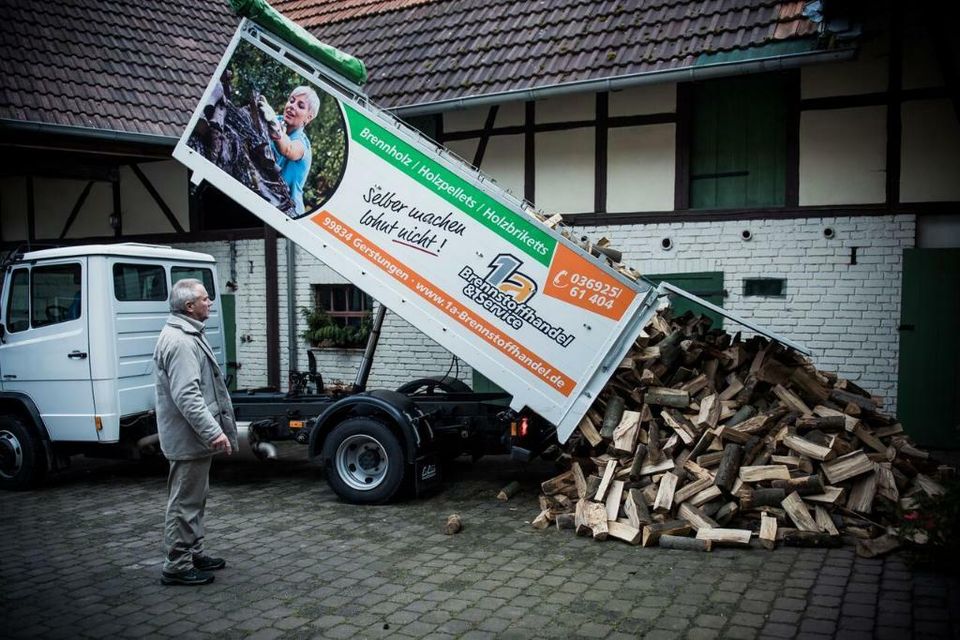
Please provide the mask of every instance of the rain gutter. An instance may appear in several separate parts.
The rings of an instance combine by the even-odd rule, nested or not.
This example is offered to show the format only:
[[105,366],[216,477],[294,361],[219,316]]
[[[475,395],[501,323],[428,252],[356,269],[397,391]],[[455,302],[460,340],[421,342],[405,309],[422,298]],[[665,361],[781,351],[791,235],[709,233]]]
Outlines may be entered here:
[[179,140],[179,136],[171,136],[87,127],[28,121],[0,118],[0,129],[37,133],[45,133],[84,138],[150,145],[174,147]]
[[786,70],[812,64],[852,60],[857,51],[856,47],[826,51],[793,53],[741,61],[726,62],[659,71],[641,73],[615,77],[572,82],[537,88],[531,88],[438,101],[388,109],[398,116],[408,117],[517,101],[533,101],[585,92],[610,92],[639,86],[677,82],[689,82],[727,76]]

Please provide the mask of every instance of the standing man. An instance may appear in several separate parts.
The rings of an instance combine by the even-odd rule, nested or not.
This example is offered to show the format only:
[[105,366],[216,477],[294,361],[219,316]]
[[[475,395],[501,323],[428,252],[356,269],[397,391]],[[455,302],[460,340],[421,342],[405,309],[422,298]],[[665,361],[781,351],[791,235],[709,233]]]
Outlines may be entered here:
[[218,363],[204,336],[204,322],[209,316],[212,303],[203,284],[197,279],[183,279],[173,285],[170,297],[170,314],[158,340],[154,355],[156,375],[156,409],[160,446],[169,463],[168,495],[163,536],[167,551],[160,583],[167,585],[203,585],[214,581],[213,570],[225,568],[225,560],[204,555],[204,512],[209,486],[209,471],[213,455],[222,451],[228,455],[238,448],[236,426],[231,400]]

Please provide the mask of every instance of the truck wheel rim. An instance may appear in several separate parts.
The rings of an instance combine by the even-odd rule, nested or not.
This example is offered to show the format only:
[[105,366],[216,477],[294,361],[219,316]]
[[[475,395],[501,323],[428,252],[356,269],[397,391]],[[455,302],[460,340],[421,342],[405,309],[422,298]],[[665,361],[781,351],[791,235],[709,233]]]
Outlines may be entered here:
[[370,491],[380,485],[385,479],[389,466],[389,462],[385,449],[379,441],[372,437],[365,435],[353,435],[344,440],[338,447],[335,458],[336,469],[339,476],[345,483],[353,489],[360,491]]
[[23,459],[23,454],[21,445],[15,435],[7,431],[0,431],[0,476],[9,479],[15,477],[22,467]]

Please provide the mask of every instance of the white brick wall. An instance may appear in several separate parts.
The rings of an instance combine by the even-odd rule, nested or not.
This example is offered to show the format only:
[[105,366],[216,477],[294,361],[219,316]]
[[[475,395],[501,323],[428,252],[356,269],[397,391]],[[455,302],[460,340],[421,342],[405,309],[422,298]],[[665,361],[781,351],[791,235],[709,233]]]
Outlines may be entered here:
[[[814,364],[854,381],[885,399],[887,409],[895,411],[897,375],[902,249],[914,246],[915,220],[912,216],[801,219],[607,226],[578,229],[593,238],[610,237],[614,246],[624,252],[624,262],[645,273],[724,272],[724,288],[730,293],[722,305],[814,350]],[[238,374],[238,386],[262,386],[266,381],[265,285],[262,240],[236,241],[237,357],[242,366]],[[370,387],[394,388],[415,377],[444,374],[452,363],[450,353],[396,315],[388,313],[370,378]],[[304,251],[296,249],[296,307],[312,305],[311,284],[346,282],[340,276]],[[357,350],[327,349],[318,352],[318,368],[326,381],[353,382],[362,352]],[[283,239],[278,244],[280,311],[281,378],[286,386],[287,359],[286,254]],[[742,279],[750,277],[786,278],[786,298],[743,298]],[[222,290],[230,275],[228,242],[183,244],[179,247],[213,254],[217,258]],[[308,344],[298,336],[306,325],[297,313],[297,369],[306,370]],[[469,383],[473,370],[461,361],[458,376]],[[661,250],[660,240],[669,236],[675,246],[669,251]],[[750,229],[753,239],[746,243],[739,237],[743,229]],[[822,235],[824,227],[833,227],[836,236],[829,240]],[[851,247],[857,247],[857,264],[850,265]],[[735,325],[726,323],[727,331],[737,331]]]
[[[898,332],[903,249],[914,246],[915,216],[900,216],[823,218],[788,220],[769,220],[596,227],[581,229],[587,236],[612,238],[613,246],[624,252],[624,262],[648,274],[723,271],[725,288],[729,294],[722,305],[812,349],[817,368],[833,371],[884,398],[886,408],[895,412],[898,359]],[[743,297],[743,278],[769,277],[786,278],[786,298]],[[662,251],[660,241],[669,236],[675,245],[671,251]],[[829,240],[822,235],[824,227],[834,228],[835,236]],[[753,236],[747,243],[740,236],[742,229],[750,230]],[[851,247],[857,247],[857,264],[850,265]],[[727,321],[725,329],[732,332],[738,328]]]

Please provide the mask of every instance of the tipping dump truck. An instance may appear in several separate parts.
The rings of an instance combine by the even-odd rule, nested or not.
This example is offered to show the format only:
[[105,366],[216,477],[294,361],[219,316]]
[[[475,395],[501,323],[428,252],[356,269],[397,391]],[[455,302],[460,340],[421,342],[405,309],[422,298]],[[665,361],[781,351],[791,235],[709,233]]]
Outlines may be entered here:
[[[250,451],[270,458],[270,440],[294,439],[308,446],[310,457],[324,467],[334,492],[355,503],[386,502],[405,484],[419,491],[438,481],[444,454],[511,452],[525,459],[569,438],[666,294],[690,295],[665,283],[656,287],[597,248],[581,245],[533,209],[439,145],[370,103],[359,86],[366,74],[361,62],[323,45],[260,0],[237,0],[244,17],[172,155],[190,169],[192,182],[211,184],[381,303],[357,379],[349,392],[328,393],[318,384],[313,394],[235,394],[234,403]],[[125,246],[58,253],[36,252],[7,267],[1,314],[6,339],[0,391],[0,485],[16,488],[28,485],[61,455],[129,444],[155,446],[155,428],[147,396],[152,394],[150,351],[157,335],[166,292],[178,269],[210,275],[208,290],[215,292],[215,272],[208,255]],[[98,337],[111,348],[100,350],[89,342],[65,355],[106,403],[79,411],[47,410],[21,390],[9,356],[15,352],[28,359],[36,334],[77,327],[62,335],[94,337],[95,313],[111,313],[110,322],[131,331],[130,336]],[[388,308],[501,387],[505,393],[475,393],[459,380],[440,377],[415,380],[395,390],[365,389],[384,312]],[[29,301],[27,282],[50,275],[50,288],[76,291],[78,310],[61,294],[42,315],[43,301]],[[143,310],[133,309],[115,288],[129,277]],[[699,304],[795,348],[803,349],[697,298]],[[91,277],[113,278],[114,300],[90,305],[104,288]],[[67,431],[43,427],[69,413],[75,418]],[[126,310],[138,311],[147,325],[132,326]],[[56,265],[81,260],[91,263],[88,271]],[[23,289],[23,300],[15,310],[13,287]],[[155,281],[149,279],[151,266],[162,265]],[[138,380],[124,380],[124,372],[134,372]],[[10,324],[19,313],[27,323]]]

